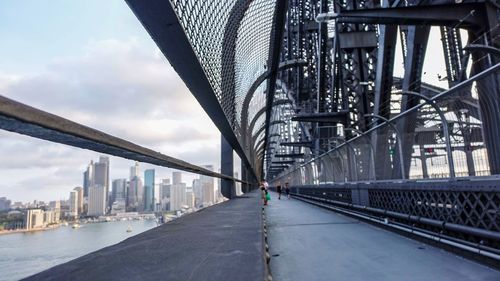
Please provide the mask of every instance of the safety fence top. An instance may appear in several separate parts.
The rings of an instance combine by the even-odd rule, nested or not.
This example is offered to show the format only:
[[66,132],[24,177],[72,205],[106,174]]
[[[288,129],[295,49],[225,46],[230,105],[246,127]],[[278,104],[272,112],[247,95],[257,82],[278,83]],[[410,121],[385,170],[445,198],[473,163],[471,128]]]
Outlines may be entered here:
[[[262,86],[259,94],[248,96],[253,82],[274,66],[270,65],[272,53],[273,30],[276,26],[277,0],[260,0],[196,1],[192,0],[146,1],[127,0],[127,2],[194,95],[207,112],[227,140],[242,158],[246,158],[252,153],[245,144],[246,133],[242,133],[257,112],[266,107],[267,98],[262,93]],[[260,117],[258,127],[263,125],[265,119]],[[243,125],[242,120],[247,121]]]

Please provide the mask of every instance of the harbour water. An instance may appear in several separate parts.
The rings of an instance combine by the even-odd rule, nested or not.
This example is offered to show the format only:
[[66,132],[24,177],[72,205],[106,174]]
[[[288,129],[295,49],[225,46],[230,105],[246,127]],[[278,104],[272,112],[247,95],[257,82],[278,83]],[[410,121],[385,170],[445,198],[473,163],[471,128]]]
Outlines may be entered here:
[[[0,281],[18,280],[57,265],[71,260],[99,249],[115,244],[140,233],[155,227],[157,223],[153,220],[135,220],[133,221],[120,221],[103,223],[83,224],[78,229],[74,229],[70,226],[62,226],[53,230],[14,234],[0,235]],[[130,225],[132,232],[126,232]]]

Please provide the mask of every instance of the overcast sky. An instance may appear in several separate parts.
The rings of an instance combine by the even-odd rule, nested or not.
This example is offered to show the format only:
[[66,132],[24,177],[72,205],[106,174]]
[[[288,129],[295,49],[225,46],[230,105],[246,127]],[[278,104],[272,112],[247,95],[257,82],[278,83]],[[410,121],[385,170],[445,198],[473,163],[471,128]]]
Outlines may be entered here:
[[[0,46],[0,94],[13,99],[134,142],[165,154],[197,164],[212,164],[218,169],[220,161],[220,133],[187,89],[123,0],[88,0],[84,1],[26,0],[18,1],[0,0],[0,32],[2,39]],[[100,153],[74,148],[0,130],[0,197],[5,196],[15,201],[66,199],[71,189],[82,184],[82,174],[91,159],[97,160]],[[132,161],[111,156],[110,179],[127,177]],[[172,170],[141,163],[142,169],[155,167],[158,179],[170,176]],[[189,186],[195,175],[184,174],[185,181]]]

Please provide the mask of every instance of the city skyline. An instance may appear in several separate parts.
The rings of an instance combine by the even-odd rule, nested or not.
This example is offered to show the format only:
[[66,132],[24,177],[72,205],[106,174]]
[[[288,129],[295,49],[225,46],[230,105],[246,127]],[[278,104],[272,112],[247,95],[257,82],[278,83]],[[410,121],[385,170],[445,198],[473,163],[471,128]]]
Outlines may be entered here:
[[[0,31],[4,36],[0,49],[3,59],[0,63],[0,95],[13,99],[131,141],[171,156],[196,164],[215,163],[217,168],[220,158],[220,133],[150,38],[125,2],[117,0],[74,2],[41,0],[16,2],[4,5],[0,11]],[[0,131],[1,174],[4,179],[0,185],[0,197],[5,196],[15,201],[50,200],[66,198],[69,189],[82,185],[80,172],[86,168],[89,159],[95,159],[97,153],[20,135],[5,131]],[[110,156],[111,163],[110,178],[128,178],[128,168],[133,161]],[[145,163],[142,167],[158,169],[158,178],[172,171]],[[49,21],[38,21],[40,13]],[[71,30],[65,28],[70,22],[74,24]],[[196,178],[187,174],[186,178]]]
[[[186,172],[182,172],[172,169],[153,165],[146,163],[129,160],[125,160],[130,163],[127,168],[120,171],[118,168],[113,168],[113,163],[111,159],[110,162],[109,189],[109,194],[111,194],[113,181],[117,180],[126,179],[128,180],[130,175],[130,169],[137,163],[139,163],[140,171],[140,176],[144,181],[144,170],[155,170],[155,190],[161,184],[163,180],[168,179],[172,183],[174,173],[182,173],[182,182],[186,184],[186,188],[192,188],[192,181],[200,178],[200,175]],[[40,202],[61,201],[68,201],[69,199],[68,193],[79,187],[84,188],[83,175],[89,164],[88,163],[93,161],[89,159],[84,169],[78,169],[74,172],[79,175],[80,181],[73,184],[66,184],[67,188],[61,191],[61,197],[53,197],[26,199],[20,199],[15,197],[11,197],[3,194],[0,188],[0,197],[5,197],[13,203],[15,202],[30,203],[36,201]],[[96,154],[93,159],[98,159],[104,155],[101,154]],[[212,164],[206,165],[199,165],[204,167],[211,166],[216,166]],[[118,172],[118,174],[124,176],[112,176]],[[118,157],[106,156],[112,159]],[[115,173],[111,173],[112,170]]]

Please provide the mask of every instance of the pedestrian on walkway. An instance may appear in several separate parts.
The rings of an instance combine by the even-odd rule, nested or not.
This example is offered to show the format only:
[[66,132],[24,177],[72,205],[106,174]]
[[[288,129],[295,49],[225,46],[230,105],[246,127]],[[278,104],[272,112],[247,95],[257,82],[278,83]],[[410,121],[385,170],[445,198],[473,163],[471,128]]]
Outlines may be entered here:
[[276,187],[276,189],[278,194],[278,198],[280,201],[282,192],[282,187],[279,181]]
[[290,191],[289,184],[287,181],[285,184],[285,192],[288,199],[290,199]]
[[266,181],[261,181],[260,186],[260,188],[262,192],[263,205],[267,207],[268,201],[270,198],[270,197],[268,193],[268,185]]

